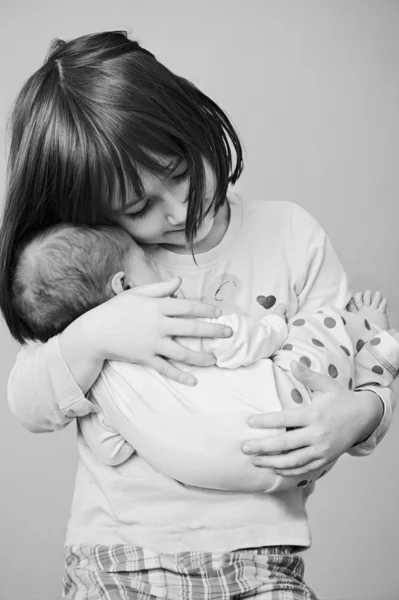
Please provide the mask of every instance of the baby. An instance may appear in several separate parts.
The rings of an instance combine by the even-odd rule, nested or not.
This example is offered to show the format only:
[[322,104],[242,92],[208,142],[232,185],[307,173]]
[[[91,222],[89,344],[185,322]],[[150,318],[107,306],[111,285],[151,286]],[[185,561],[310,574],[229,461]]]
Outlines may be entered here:
[[[311,392],[291,375],[290,366],[292,359],[334,378],[346,386],[389,385],[397,373],[399,365],[399,335],[388,331],[385,300],[377,293],[370,301],[353,303],[352,312],[341,312],[327,306],[312,314],[298,314],[287,322],[284,305],[277,305],[257,323],[244,316],[232,315],[222,316],[218,320],[232,327],[234,334],[228,339],[179,340],[181,344],[198,350],[198,343],[216,356],[216,366],[204,368],[189,367],[198,378],[198,386],[188,387],[162,377],[154,370],[134,364],[108,361],[90,392],[90,398],[99,411],[80,419],[79,425],[86,442],[101,461],[115,466],[125,461],[136,451],[154,468],[187,485],[234,491],[276,491],[294,486],[307,486],[331,468],[332,464],[304,477],[280,477],[273,470],[254,467],[251,457],[240,451],[245,439],[265,436],[265,431],[249,429],[247,419],[250,415],[300,406],[311,402]],[[132,287],[158,282],[160,278],[143,251],[126,232],[116,227],[93,228],[62,224],[50,228],[23,243],[16,258],[13,291],[16,307],[36,338],[43,341],[58,333],[83,313]]]

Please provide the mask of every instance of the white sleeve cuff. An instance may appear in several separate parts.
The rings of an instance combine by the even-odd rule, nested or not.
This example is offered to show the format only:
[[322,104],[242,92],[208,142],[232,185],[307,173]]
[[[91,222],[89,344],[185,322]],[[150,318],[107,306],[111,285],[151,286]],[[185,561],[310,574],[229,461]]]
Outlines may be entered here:
[[98,411],[92,402],[88,400],[76,382],[62,354],[59,344],[59,336],[55,336],[54,341],[54,351],[49,357],[49,373],[54,391],[55,400],[63,414],[70,419],[83,416]]
[[367,439],[353,447],[347,452],[353,456],[365,456],[372,453],[383,438],[387,432],[391,423],[395,406],[395,401],[393,393],[390,388],[384,388],[376,386],[367,386],[361,388],[361,391],[366,390],[373,392],[379,397],[383,404],[384,409],[383,416],[380,423],[373,433]]

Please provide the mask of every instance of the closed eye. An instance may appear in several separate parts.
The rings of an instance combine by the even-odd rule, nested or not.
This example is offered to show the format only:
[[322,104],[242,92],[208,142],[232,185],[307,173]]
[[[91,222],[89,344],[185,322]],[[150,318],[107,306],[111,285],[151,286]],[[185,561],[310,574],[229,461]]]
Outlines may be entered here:
[[187,163],[185,159],[181,157],[177,160],[171,168],[169,173],[169,178],[177,182],[183,181],[189,177],[189,171]]
[[178,182],[187,179],[187,178],[189,174],[189,170],[187,167],[180,173],[175,173],[172,177],[173,180]]
[[138,220],[143,218],[152,208],[152,203],[151,199],[148,199],[146,204],[139,211],[132,213],[125,214],[124,216],[132,220]]

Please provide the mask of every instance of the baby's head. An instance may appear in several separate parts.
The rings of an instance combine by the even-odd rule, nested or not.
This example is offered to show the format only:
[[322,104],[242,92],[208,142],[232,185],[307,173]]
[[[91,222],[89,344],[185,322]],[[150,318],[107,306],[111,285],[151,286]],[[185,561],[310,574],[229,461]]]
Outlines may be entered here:
[[12,297],[16,310],[31,330],[31,339],[45,341],[62,331],[73,321],[84,313],[110,299],[116,294],[132,287],[160,281],[159,276],[148,262],[143,251],[126,232],[117,227],[91,227],[60,224],[51,227],[25,241],[18,250],[15,262],[12,291]]

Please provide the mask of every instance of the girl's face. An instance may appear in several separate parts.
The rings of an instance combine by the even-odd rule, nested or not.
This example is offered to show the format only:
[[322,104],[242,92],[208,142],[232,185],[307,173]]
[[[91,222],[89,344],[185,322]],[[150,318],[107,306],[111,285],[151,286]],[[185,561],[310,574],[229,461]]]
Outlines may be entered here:
[[[116,208],[112,211],[111,218],[113,222],[121,227],[131,235],[135,241],[141,244],[155,244],[170,246],[187,247],[187,242],[185,236],[185,227],[187,212],[189,185],[189,179],[187,166],[185,162],[176,163],[174,170],[169,175],[156,175],[144,169],[140,169],[139,173],[144,190],[144,199],[138,200],[133,198],[121,211]],[[215,177],[209,164],[204,160],[205,178],[205,187],[204,210],[208,208],[213,199],[215,190]],[[203,241],[211,232],[215,219],[212,209],[204,220],[194,240],[194,248],[197,243]]]

